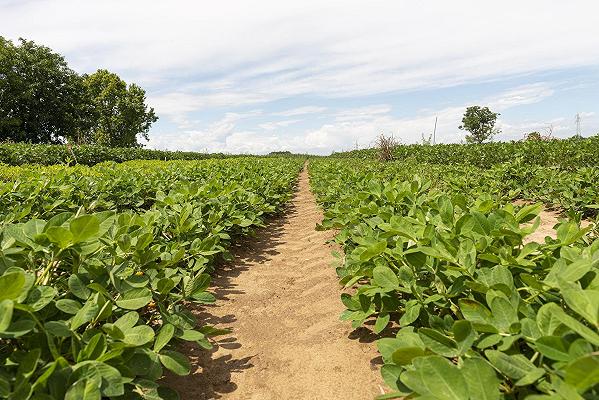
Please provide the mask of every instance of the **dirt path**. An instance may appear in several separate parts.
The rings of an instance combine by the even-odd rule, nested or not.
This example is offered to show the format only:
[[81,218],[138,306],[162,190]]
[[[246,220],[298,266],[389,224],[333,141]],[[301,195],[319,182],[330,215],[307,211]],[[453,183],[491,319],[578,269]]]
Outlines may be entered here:
[[304,169],[300,176],[298,190],[284,217],[274,220],[254,238],[233,251],[236,261],[218,271],[214,279],[214,290],[218,299],[216,305],[198,312],[200,320],[222,328],[230,328],[232,333],[219,339],[218,345],[212,352],[188,348],[195,370],[189,377],[168,377],[167,382],[182,394],[182,399],[371,399],[380,394],[382,381],[375,365],[377,353],[371,339],[367,334],[360,336],[353,332],[349,323],[339,321],[339,315],[344,308],[339,298],[340,290],[332,263],[331,246],[324,243],[333,235],[329,232],[318,232],[313,228],[323,217],[309,188],[307,173]]

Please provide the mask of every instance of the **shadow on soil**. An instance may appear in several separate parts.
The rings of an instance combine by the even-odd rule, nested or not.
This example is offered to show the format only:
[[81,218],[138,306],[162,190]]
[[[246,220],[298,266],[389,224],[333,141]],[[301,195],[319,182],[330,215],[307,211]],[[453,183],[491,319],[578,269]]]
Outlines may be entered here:
[[[373,324],[374,326],[374,320],[365,321],[365,326],[358,327],[349,334],[348,338],[352,340],[357,340],[361,343],[372,343],[379,339],[387,337],[395,337],[400,328],[394,324],[390,325],[377,335],[372,329]],[[376,356],[370,360],[371,369],[377,370],[384,364],[381,356]]]
[[170,373],[165,374],[163,383],[179,392],[182,400],[220,399],[223,394],[232,393],[237,389],[237,385],[231,381],[232,374],[242,372],[253,367],[251,361],[252,357],[246,357],[237,359],[230,355],[217,356],[216,353],[220,347],[227,349],[236,349],[243,346],[235,336],[235,324],[237,317],[233,314],[220,315],[218,304],[245,293],[236,287],[235,279],[247,270],[251,264],[267,262],[279,253],[276,249],[282,235],[284,226],[288,219],[296,213],[295,207],[290,202],[281,213],[268,219],[265,227],[257,230],[253,236],[241,240],[231,246],[230,250],[234,259],[217,267],[212,279],[211,291],[217,299],[215,305],[200,307],[192,310],[200,325],[212,325],[222,329],[230,329],[231,333],[215,338],[213,350],[205,350],[194,344],[186,344],[180,350],[189,357],[192,367],[191,375],[185,376],[177,376]]

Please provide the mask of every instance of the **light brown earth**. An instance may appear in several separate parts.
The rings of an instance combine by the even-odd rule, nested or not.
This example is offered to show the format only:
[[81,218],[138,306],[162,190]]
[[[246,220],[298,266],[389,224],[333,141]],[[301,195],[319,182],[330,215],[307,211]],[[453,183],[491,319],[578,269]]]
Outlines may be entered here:
[[[556,211],[549,210],[543,209],[539,214],[540,224],[536,231],[526,237],[524,240],[525,243],[535,242],[540,243],[545,243],[545,237],[549,236],[556,239],[556,232],[553,227],[559,222],[560,214]],[[528,225],[533,223],[529,223]]]
[[[529,235],[524,240],[525,243],[535,242],[540,243],[545,243],[545,237],[548,236],[554,239],[558,236],[554,226],[560,222],[559,220],[564,217],[556,210],[549,209],[544,206],[539,214],[540,224],[536,231]],[[589,226],[591,222],[587,220],[581,220],[581,227]],[[522,200],[515,204],[526,204]],[[526,226],[533,224],[531,222],[524,225]]]
[[340,288],[333,266],[332,245],[324,244],[332,238],[332,232],[315,232],[315,225],[322,220],[322,213],[309,189],[308,176],[305,170],[300,175],[298,187],[294,198],[283,216],[272,221],[253,238],[234,249],[234,261],[218,270],[213,280],[213,291],[217,297],[216,304],[196,312],[200,321],[231,330],[231,334],[219,338],[213,352],[190,347],[186,349],[193,366],[192,376],[183,377],[167,376],[167,384],[178,390],[184,400],[210,399],[372,399],[383,392],[383,384],[378,371],[376,349],[371,336],[364,329],[353,333],[349,323],[338,320],[344,308],[340,300]]

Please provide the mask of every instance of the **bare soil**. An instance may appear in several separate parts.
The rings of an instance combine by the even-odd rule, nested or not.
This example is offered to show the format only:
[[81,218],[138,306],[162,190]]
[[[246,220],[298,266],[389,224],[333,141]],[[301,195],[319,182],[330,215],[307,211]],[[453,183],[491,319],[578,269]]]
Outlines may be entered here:
[[332,232],[315,232],[315,225],[322,220],[322,213],[310,191],[307,172],[301,173],[295,197],[282,217],[273,220],[254,237],[233,249],[234,261],[218,270],[213,280],[213,290],[217,298],[216,304],[196,311],[199,320],[220,328],[228,328],[232,333],[218,338],[215,349],[208,351],[190,346],[185,349],[193,364],[192,376],[182,377],[167,375],[166,383],[180,392],[184,400],[201,399],[371,399],[383,392],[378,366],[379,360],[373,341],[375,337],[366,329],[352,331],[350,324],[338,319],[344,308],[339,298],[341,291],[335,271],[332,266],[334,245],[325,243],[332,238]]
[[[536,231],[531,234],[524,239],[525,243],[535,242],[540,243],[545,243],[545,237],[549,236],[554,239],[558,236],[554,226],[560,222],[560,219],[564,218],[556,209],[549,209],[544,206],[539,214],[540,224]],[[581,220],[581,227],[589,226],[591,222],[587,220]],[[533,222],[529,222],[524,226],[532,225]],[[523,201],[516,204],[525,204]]]
[[[540,220],[540,224],[536,231],[531,234],[524,239],[525,243],[535,242],[540,243],[545,243],[545,237],[548,236],[555,239],[557,236],[554,226],[559,222],[560,214],[556,211],[544,209],[539,213]],[[530,226],[533,222],[525,224]]]

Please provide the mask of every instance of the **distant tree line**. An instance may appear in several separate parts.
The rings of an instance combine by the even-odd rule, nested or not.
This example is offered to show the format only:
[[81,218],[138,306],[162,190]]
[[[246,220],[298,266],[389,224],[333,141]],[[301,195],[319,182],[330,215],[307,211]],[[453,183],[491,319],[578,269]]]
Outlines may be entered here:
[[138,139],[148,140],[148,132],[153,122],[158,121],[153,108],[146,106],[145,90],[135,84],[128,84],[116,74],[100,68],[96,73],[81,75],[70,69],[64,57],[54,52],[49,48],[21,38],[16,44],[0,35],[0,141],[39,143],[57,143],[94,144],[112,147],[143,147]]

